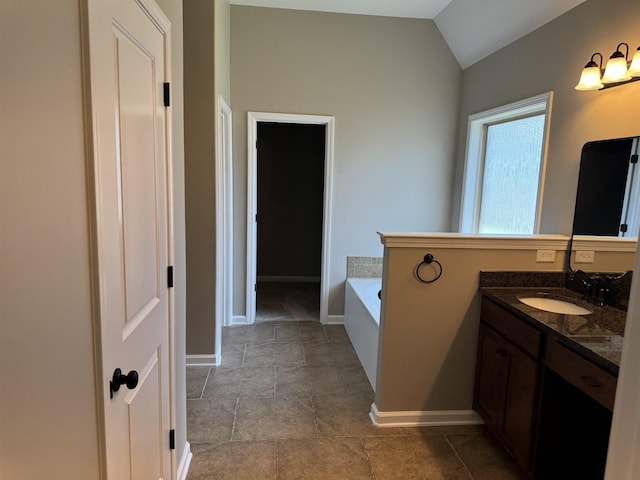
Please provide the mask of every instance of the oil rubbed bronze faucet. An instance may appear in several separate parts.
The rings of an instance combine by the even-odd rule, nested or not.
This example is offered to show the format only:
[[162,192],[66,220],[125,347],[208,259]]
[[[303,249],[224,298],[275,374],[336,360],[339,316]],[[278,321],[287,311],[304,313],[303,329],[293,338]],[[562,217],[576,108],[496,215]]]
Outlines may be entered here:
[[571,280],[577,283],[580,292],[584,294],[585,300],[597,306],[605,306],[605,295],[608,290],[600,275],[596,273],[590,275],[582,270],[576,270],[571,276]]
[[570,271],[567,277],[567,287],[582,294],[585,300],[595,305],[602,307],[607,305],[627,311],[629,288],[632,272],[628,271],[621,273],[588,273],[581,270]]

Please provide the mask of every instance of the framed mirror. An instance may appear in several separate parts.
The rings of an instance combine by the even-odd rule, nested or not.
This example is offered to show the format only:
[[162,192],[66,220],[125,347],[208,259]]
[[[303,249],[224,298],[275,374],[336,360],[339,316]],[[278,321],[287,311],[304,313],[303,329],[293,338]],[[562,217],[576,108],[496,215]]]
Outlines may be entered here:
[[[581,269],[595,271],[621,272],[633,269],[633,256],[629,252],[635,252],[640,224],[640,167],[638,160],[640,137],[622,138],[587,142],[582,149],[572,233],[571,249],[568,266],[570,271]],[[605,245],[609,252],[597,252],[596,256],[600,257],[595,265],[588,255]]]
[[640,195],[640,183],[638,179],[638,137],[587,142],[582,150],[573,226],[573,235],[590,235],[620,237],[638,237],[638,211]]

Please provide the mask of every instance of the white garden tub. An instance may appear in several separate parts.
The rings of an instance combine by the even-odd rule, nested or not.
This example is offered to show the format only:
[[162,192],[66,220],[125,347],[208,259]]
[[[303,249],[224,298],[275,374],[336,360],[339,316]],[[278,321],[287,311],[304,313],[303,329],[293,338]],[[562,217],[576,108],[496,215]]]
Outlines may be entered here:
[[344,325],[351,342],[365,371],[371,385],[375,392],[376,386],[376,380],[380,314],[380,300],[378,296],[382,282],[381,278],[348,278],[346,282],[345,297],[345,308]]

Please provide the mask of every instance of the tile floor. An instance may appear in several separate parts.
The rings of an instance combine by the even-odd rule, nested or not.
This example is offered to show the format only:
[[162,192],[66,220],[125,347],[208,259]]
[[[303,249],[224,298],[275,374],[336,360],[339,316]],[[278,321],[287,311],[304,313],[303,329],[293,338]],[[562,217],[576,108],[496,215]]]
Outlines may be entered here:
[[368,415],[374,395],[362,368],[342,326],[324,326],[316,321],[288,319],[283,321],[263,322],[250,326],[223,328],[223,361],[220,367],[187,367],[187,398],[188,436],[193,456],[187,480],[304,480],[308,479],[329,480],[461,479],[490,480],[525,479],[505,453],[481,427],[378,428],[372,425]]
[[302,320],[319,321],[320,287],[319,282],[299,283],[275,282],[258,282],[256,300],[257,307],[256,318],[257,323],[268,321],[297,321]]

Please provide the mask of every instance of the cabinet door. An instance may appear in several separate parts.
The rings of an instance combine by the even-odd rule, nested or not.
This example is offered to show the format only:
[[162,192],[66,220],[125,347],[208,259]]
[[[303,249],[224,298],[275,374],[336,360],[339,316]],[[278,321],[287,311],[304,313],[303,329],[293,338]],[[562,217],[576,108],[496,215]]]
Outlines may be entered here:
[[510,343],[505,342],[505,348],[507,353],[508,373],[507,386],[504,401],[504,416],[501,430],[506,441],[509,445],[513,455],[523,468],[528,469],[530,463],[532,438],[536,408],[536,401],[539,382],[539,364]]
[[501,415],[506,386],[506,369],[507,363],[505,359],[506,352],[503,339],[491,329],[481,323],[480,330],[477,375],[475,391],[475,407],[489,428],[495,433],[501,423]]

